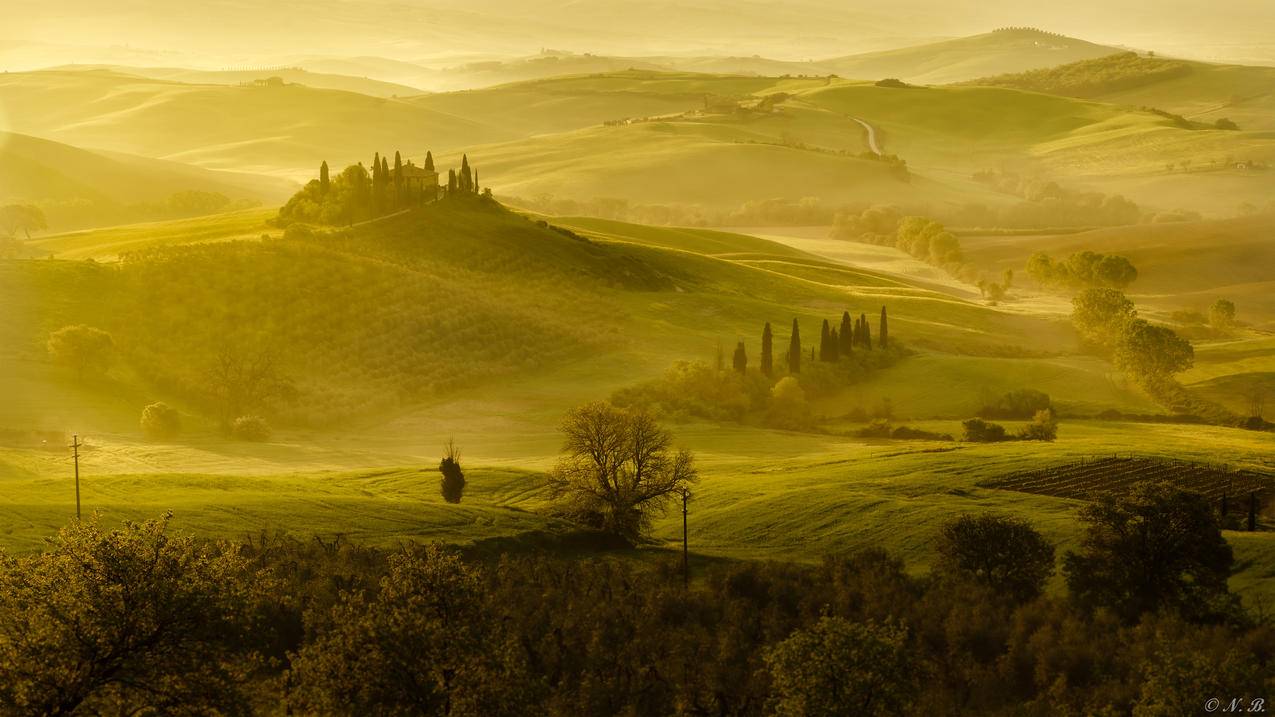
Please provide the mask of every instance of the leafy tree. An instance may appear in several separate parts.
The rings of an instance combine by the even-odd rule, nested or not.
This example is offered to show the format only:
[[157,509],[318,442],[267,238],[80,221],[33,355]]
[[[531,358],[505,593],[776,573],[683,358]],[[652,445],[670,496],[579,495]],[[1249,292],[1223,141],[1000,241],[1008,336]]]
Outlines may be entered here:
[[177,410],[162,402],[156,402],[145,407],[142,413],[140,423],[143,433],[148,437],[154,440],[172,440],[180,434],[182,427],[180,415]]
[[888,324],[886,307],[882,306],[881,310],[878,342],[880,349],[886,349],[888,346]]
[[619,409],[607,403],[592,403],[571,410],[563,421],[562,429],[566,437],[563,449],[565,454],[550,473],[549,484],[552,496],[563,503],[569,513],[581,518],[597,520],[603,530],[631,542],[638,540],[649,526],[653,515],[661,511],[696,480],[693,457],[687,450],[673,451],[671,434],[661,428],[648,412]]
[[8,237],[14,237],[20,229],[29,241],[31,231],[39,231],[47,229],[47,220],[42,210],[34,205],[24,205],[13,204],[0,207],[0,226]]
[[746,374],[747,360],[745,345],[741,339],[738,343],[733,355],[733,369],[740,374]]
[[1209,317],[1210,324],[1215,328],[1224,330],[1233,327],[1235,323],[1236,311],[1236,307],[1233,302],[1224,298],[1219,298],[1214,302],[1210,308]]
[[908,645],[907,631],[902,625],[852,622],[843,618],[824,616],[811,628],[799,630],[766,651],[765,660],[772,682],[771,713],[781,717],[840,717],[854,715],[866,717],[905,714],[912,701],[919,673],[914,654]]
[[1170,609],[1189,619],[1203,619],[1231,609],[1233,598],[1226,587],[1233,561],[1232,550],[1222,535],[1218,519],[1206,497],[1180,489],[1168,483],[1142,483],[1125,496],[1107,495],[1081,509],[1080,518],[1087,528],[1079,552],[1069,552],[1064,559],[1063,571],[1073,600],[1084,609],[1106,608],[1130,623],[1145,613]]
[[245,562],[231,552],[216,552],[189,538],[169,535],[167,518],[106,531],[94,518],[64,527],[41,553],[16,557],[0,551],[0,713],[30,715],[161,714],[172,715],[250,714],[244,687],[254,660],[236,646],[248,643],[252,598]]
[[460,465],[460,453],[453,440],[449,440],[445,447],[445,455],[439,466],[439,470],[442,475],[440,488],[443,497],[448,503],[459,504],[462,499],[466,481]]
[[938,547],[939,559],[935,568],[939,574],[969,579],[984,585],[999,594],[1006,595],[1018,602],[1026,602],[1040,595],[1054,570],[1054,547],[1025,520],[988,514],[977,515],[963,515],[946,523],[941,529]]
[[772,346],[773,338],[771,328],[769,322],[766,322],[763,330],[761,347],[760,368],[762,374],[769,378],[773,373],[773,350]]
[[1123,333],[1125,324],[1135,319],[1137,314],[1132,301],[1128,300],[1122,292],[1107,288],[1091,288],[1081,291],[1073,300],[1072,322],[1084,341],[1091,345],[1109,350],[1113,348]]
[[1026,419],[1034,417],[1039,411],[1052,411],[1052,398],[1046,393],[1033,389],[1017,389],[1007,393],[999,399],[987,404],[979,410],[978,416],[987,419]]
[[1127,323],[1116,344],[1112,359],[1115,365],[1146,384],[1167,378],[1192,366],[1194,361],[1194,352],[1190,342],[1180,337],[1169,328],[1153,325],[1143,319],[1135,319]]
[[1023,440],[1054,441],[1057,436],[1057,422],[1055,414],[1051,408],[1037,411],[1032,420],[1019,432],[1018,437]]
[[800,370],[802,351],[798,321],[794,318],[792,325],[792,330],[788,355],[788,369],[790,374],[798,374]]
[[339,602],[315,625],[316,637],[305,644],[292,659],[290,707],[299,714],[356,715],[413,715],[463,717],[512,717],[530,713],[528,676],[515,645],[502,634],[494,606],[487,601],[480,572],[435,544],[424,548],[412,547],[389,556],[389,572],[380,582],[379,599],[370,600],[361,592],[344,592]]
[[812,422],[811,411],[804,392],[797,378],[793,376],[786,376],[778,381],[771,389],[771,398],[767,414],[767,423],[773,427],[792,430],[800,430],[809,427]]
[[983,421],[977,417],[962,422],[964,440],[968,442],[998,442],[1010,440],[1003,425]]
[[111,335],[104,331],[83,324],[64,327],[50,334],[47,344],[48,353],[53,360],[74,369],[81,379],[90,374],[101,374],[108,370],[115,357],[115,344]]
[[856,338],[854,332],[854,325],[848,311],[844,311],[841,320],[839,333],[840,347],[840,353],[845,356],[849,356],[853,353],[853,348]]

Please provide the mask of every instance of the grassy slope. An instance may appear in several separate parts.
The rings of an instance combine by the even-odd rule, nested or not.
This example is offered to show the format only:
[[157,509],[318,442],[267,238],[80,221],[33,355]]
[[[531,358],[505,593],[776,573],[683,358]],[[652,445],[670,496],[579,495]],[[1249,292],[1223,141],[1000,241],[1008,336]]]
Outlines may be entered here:
[[19,109],[8,116],[13,128],[76,145],[127,152],[211,167],[308,177],[317,158],[325,157],[334,167],[369,159],[374,151],[400,149],[410,156],[421,155],[429,148],[439,149],[515,137],[508,131],[399,100],[372,97],[356,93],[299,86],[255,87],[186,84],[132,77],[103,71],[91,72],[44,71],[27,73],[9,73],[0,78],[0,104]]
[[[1109,384],[1100,367],[1077,358],[983,359],[968,353],[977,346],[1034,341],[1037,348],[1065,349],[1070,341],[1042,321],[981,307],[888,274],[840,268],[798,250],[722,232],[648,228],[594,220],[566,220],[597,239],[596,249],[510,218],[466,218],[470,230],[445,216],[403,218],[367,226],[349,245],[310,248],[295,260],[323,265],[322,253],[337,251],[345,264],[360,264],[354,254],[377,253],[379,273],[447,261],[471,289],[496,290],[486,277],[518,272],[523,293],[513,303],[544,302],[563,289],[552,277],[564,271],[581,292],[566,295],[573,316],[603,340],[590,357],[559,361],[350,425],[339,433],[287,430],[265,445],[227,443],[196,424],[181,444],[142,443],[132,423],[144,394],[130,395],[129,376],[115,372],[116,387],[84,388],[42,362],[32,341],[55,315],[71,315],[104,298],[101,284],[67,282],[83,270],[74,262],[8,262],[0,279],[44,271],[43,293],[16,291],[14,281],[0,281],[19,320],[5,327],[28,338],[5,337],[5,363],[23,367],[17,381],[61,416],[45,427],[88,433],[83,501],[110,521],[175,509],[179,527],[231,538],[260,528],[348,535],[386,545],[405,538],[471,541],[561,527],[535,512],[547,502],[536,472],[550,466],[559,443],[554,426],[565,406],[600,397],[680,358],[710,356],[713,341],[753,334],[761,321],[801,316],[805,327],[845,305],[867,309],[885,301],[891,306],[893,336],[914,345],[923,337],[936,346],[852,389],[840,408],[852,408],[853,392],[884,390],[906,414],[966,414],[955,386],[995,391],[1025,383],[1047,389],[1063,402],[1129,407],[1137,397]],[[984,446],[880,442],[701,424],[674,426],[679,439],[699,454],[704,479],[692,511],[691,546],[702,554],[734,558],[808,559],[862,545],[883,545],[921,569],[932,559],[930,546],[939,522],[957,512],[989,509],[1028,516],[1066,546],[1076,540],[1073,502],[975,488],[977,480],[1048,460],[1128,450],[1256,464],[1270,463],[1264,436],[1222,429],[1067,421],[1057,444]],[[7,528],[0,541],[17,549],[33,549],[70,511],[67,458],[61,451],[0,447],[0,513]],[[466,450],[470,488],[460,507],[442,505],[431,470],[436,444],[454,434]],[[1239,559],[1252,562],[1235,579],[1236,588],[1272,593],[1275,550],[1265,535],[1232,537]],[[633,271],[671,277],[679,290],[652,292],[623,287]],[[30,427],[32,407],[19,401],[0,414],[0,427]],[[364,306],[327,273],[324,285],[345,303]],[[656,537],[671,541],[680,527],[672,516],[656,524]],[[954,420],[930,420],[917,425],[950,433],[960,430]],[[242,272],[279,270],[259,257]],[[420,234],[423,219],[447,229]],[[347,366],[367,360],[358,352],[344,356]],[[317,371],[328,365],[321,353],[311,359]],[[468,300],[455,294],[437,307]],[[272,272],[274,281],[305,291]]]
[[1125,53],[1020,74],[981,78],[970,84],[1008,87],[1091,99],[1128,106],[1150,106],[1174,112],[1194,121],[1209,123],[1223,117],[1232,119],[1248,130],[1275,130],[1275,67],[1220,64],[1138,56]]
[[262,70],[223,70],[219,71],[164,67],[145,67],[121,65],[69,65],[50,69],[68,71],[103,70],[118,74],[191,84],[238,85],[269,78],[277,77],[289,84],[298,84],[314,88],[339,90],[358,93],[375,97],[403,97],[421,94],[423,90],[407,85],[356,76],[309,71],[299,68],[281,68]]
[[220,192],[234,199],[243,198],[277,201],[284,198],[294,189],[290,183],[266,177],[204,170],[180,164],[118,154],[96,152],[21,134],[0,132],[0,203],[11,201],[67,201],[79,199],[100,200],[123,204],[163,200],[175,192],[189,190]]
[[1081,40],[1032,30],[996,31],[995,32],[916,46],[850,56],[822,62],[844,77],[868,80],[895,78],[914,83],[938,84],[998,74],[1051,66],[1109,54],[1113,49]]

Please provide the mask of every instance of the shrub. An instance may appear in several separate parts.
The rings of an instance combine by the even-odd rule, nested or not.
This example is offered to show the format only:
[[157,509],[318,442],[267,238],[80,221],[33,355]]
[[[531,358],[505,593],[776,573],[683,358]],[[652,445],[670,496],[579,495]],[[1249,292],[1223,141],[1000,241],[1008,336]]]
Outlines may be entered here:
[[990,419],[1027,419],[1033,417],[1039,411],[1051,409],[1051,400],[1049,395],[1035,389],[1018,389],[1007,393],[1003,396],[980,409],[977,415],[981,418]]
[[460,453],[453,440],[449,440],[445,448],[445,455],[439,466],[439,470],[442,475],[440,487],[443,498],[449,503],[459,504],[462,499],[466,481],[459,462],[460,458]]
[[107,332],[85,325],[74,325],[64,327],[50,334],[47,344],[48,353],[52,359],[75,370],[81,378],[90,373],[104,373],[109,367],[114,358],[115,346],[112,336]]
[[813,419],[805,393],[797,379],[792,376],[785,376],[772,387],[770,407],[767,416],[767,423],[774,427],[792,430],[801,430],[812,425]]
[[1057,434],[1057,422],[1053,410],[1051,409],[1037,411],[1032,421],[1023,428],[1017,436],[1022,440],[1055,441]]
[[964,440],[968,442],[998,442],[1010,440],[1003,425],[987,422],[977,418],[973,418],[962,422]]
[[268,440],[272,434],[272,430],[269,424],[264,418],[257,416],[243,416],[234,420],[231,426],[231,436],[244,441],[261,442]]
[[182,427],[180,415],[177,410],[162,402],[157,402],[144,407],[141,417],[140,424],[143,433],[152,440],[170,440],[175,438],[180,434]]

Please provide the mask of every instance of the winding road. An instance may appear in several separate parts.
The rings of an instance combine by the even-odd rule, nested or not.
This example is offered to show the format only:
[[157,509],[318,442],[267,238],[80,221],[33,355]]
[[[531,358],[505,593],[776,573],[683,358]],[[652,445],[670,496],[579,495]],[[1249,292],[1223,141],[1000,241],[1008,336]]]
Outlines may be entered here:
[[868,141],[868,146],[871,151],[878,156],[884,155],[877,142],[877,137],[875,128],[867,122],[857,117],[850,117],[856,122],[862,126],[867,131]]

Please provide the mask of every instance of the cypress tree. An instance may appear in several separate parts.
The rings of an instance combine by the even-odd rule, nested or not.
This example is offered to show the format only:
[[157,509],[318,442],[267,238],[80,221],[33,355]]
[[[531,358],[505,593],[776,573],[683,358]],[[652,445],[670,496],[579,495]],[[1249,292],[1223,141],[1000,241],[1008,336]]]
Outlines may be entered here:
[[862,315],[861,320],[863,327],[863,345],[866,350],[872,350],[872,342],[870,330],[870,326],[866,319],[866,315]]
[[840,339],[836,328],[831,328],[829,344],[829,350],[831,361],[835,362],[839,360],[840,356]]
[[848,311],[844,311],[841,321],[840,328],[840,353],[848,357],[852,352],[855,337],[854,337],[852,321]]
[[384,184],[389,182],[390,178],[390,172],[387,157],[381,157],[381,167],[382,183]]
[[467,158],[467,154],[462,156],[462,164],[460,170],[458,179],[459,183],[459,190],[464,193],[468,193],[472,191],[472,173]]
[[475,166],[473,169],[473,190],[475,194],[480,194],[478,171]]
[[830,325],[827,319],[824,319],[822,324],[819,351],[819,360],[824,362],[831,361],[830,337]]
[[402,176],[402,161],[400,152],[396,151],[395,155],[394,172],[394,181],[397,183],[401,182]]
[[887,311],[885,306],[881,306],[880,323],[878,338],[878,344],[880,348],[884,350],[888,347],[888,332]]
[[382,179],[380,172],[381,170],[381,165],[379,152],[374,154],[374,159],[372,163],[372,180],[374,188],[378,187]]
[[425,160],[424,167],[426,170],[433,171],[435,170],[435,166],[434,161],[432,156],[432,152],[427,151],[427,155]]
[[448,177],[447,192],[449,196],[453,195],[457,190],[457,177],[455,169],[448,169]]
[[773,372],[772,339],[772,331],[769,322],[766,322],[763,331],[762,336],[760,366],[761,372],[767,377],[771,377]]
[[319,174],[319,179],[321,192],[325,195],[329,192],[330,188],[329,168],[327,162],[323,161],[321,164]]
[[792,326],[792,330],[788,355],[789,371],[790,374],[797,374],[800,372],[801,356],[802,352],[798,321],[794,318]]
[[741,339],[738,343],[733,356],[733,366],[734,370],[741,374],[745,374],[747,365],[746,349],[743,341]]

